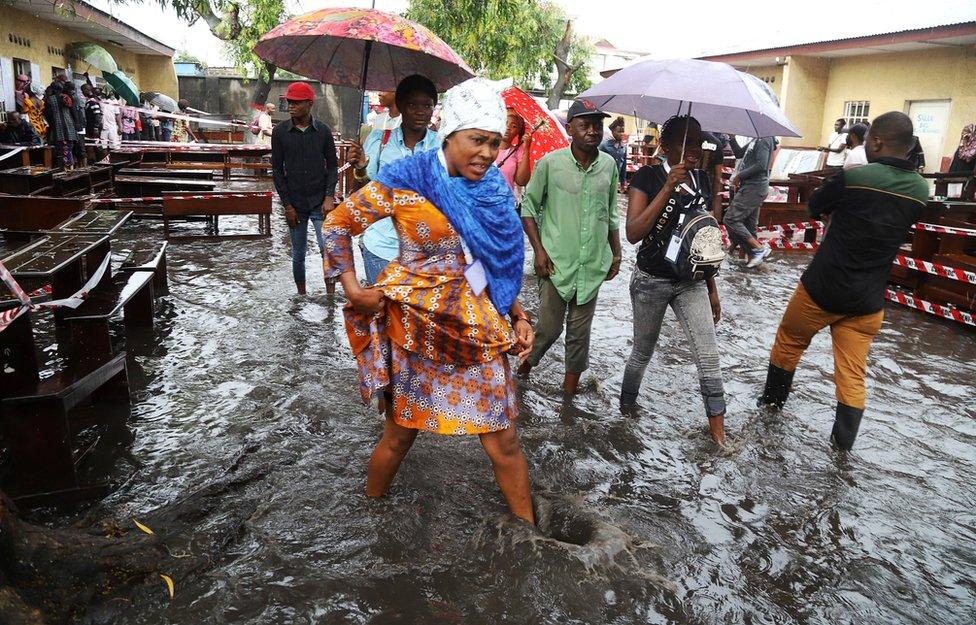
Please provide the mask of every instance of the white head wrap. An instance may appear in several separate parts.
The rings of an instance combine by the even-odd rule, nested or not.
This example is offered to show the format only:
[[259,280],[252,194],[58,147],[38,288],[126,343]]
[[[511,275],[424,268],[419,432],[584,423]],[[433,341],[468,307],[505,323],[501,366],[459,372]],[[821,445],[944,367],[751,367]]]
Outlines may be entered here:
[[446,92],[442,101],[442,107],[438,137],[438,143],[443,144],[444,139],[458,130],[477,129],[505,134],[507,112],[501,93],[503,86],[498,83],[476,77],[454,86]]

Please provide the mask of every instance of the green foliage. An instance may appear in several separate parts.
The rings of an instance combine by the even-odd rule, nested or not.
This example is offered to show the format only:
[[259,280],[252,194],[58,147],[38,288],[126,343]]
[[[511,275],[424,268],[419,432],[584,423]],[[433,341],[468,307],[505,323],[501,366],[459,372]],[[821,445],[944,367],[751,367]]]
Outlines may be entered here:
[[191,54],[185,50],[181,50],[174,56],[173,61],[179,63],[195,63],[203,65],[202,61],[197,57]]
[[163,7],[171,6],[180,18],[190,23],[202,18],[208,25],[212,33],[224,42],[226,52],[235,65],[247,75],[256,75],[268,79],[265,63],[252,52],[253,47],[263,35],[277,26],[288,17],[284,0],[151,0]]
[[[551,2],[536,0],[411,0],[405,16],[425,26],[439,36],[461,56],[474,71],[493,79],[512,78],[516,85],[525,88],[540,87],[547,90],[553,85],[555,67],[553,57],[557,44],[564,34],[567,17],[560,7]],[[582,65],[569,82],[569,90],[577,92],[589,86],[587,63],[593,48],[585,38],[573,35],[568,62],[572,65]]]

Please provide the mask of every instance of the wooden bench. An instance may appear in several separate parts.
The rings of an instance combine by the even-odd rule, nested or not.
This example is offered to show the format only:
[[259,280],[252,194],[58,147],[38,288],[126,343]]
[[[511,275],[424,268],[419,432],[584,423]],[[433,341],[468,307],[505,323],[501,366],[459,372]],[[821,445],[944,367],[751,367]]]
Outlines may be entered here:
[[118,173],[123,176],[146,176],[160,178],[178,178],[198,180],[213,180],[213,171],[200,169],[186,168],[162,168],[154,165],[140,168],[129,168],[121,169]]
[[124,176],[120,175],[115,178],[116,193],[121,197],[141,197],[161,195],[165,191],[182,191],[190,193],[205,193],[213,190],[214,186],[213,181],[188,179],[160,178],[154,178],[139,176]]
[[83,198],[61,198],[41,196],[34,197],[23,195],[0,195],[0,228],[27,230],[43,230],[50,229],[69,218],[74,214],[85,209],[87,200]]
[[121,264],[120,271],[132,271],[151,272],[153,276],[153,282],[154,296],[158,297],[169,293],[166,257],[168,242],[164,241],[159,244],[140,241],[128,254]]
[[[7,468],[11,470],[1,486],[22,506],[58,504],[105,494],[108,488],[102,484],[84,484],[79,480],[77,466],[79,459],[73,452],[73,439],[79,428],[92,424],[104,424],[112,413],[105,402],[112,402],[117,410],[113,415],[124,420],[129,411],[128,390],[124,352],[98,362],[79,363],[69,359],[63,369],[41,381],[32,325],[32,312],[16,318],[0,335],[0,434],[9,452]],[[0,295],[0,311],[21,305],[5,290]]]
[[152,328],[154,310],[153,273],[145,271],[119,271],[105,283],[101,283],[78,308],[65,313],[64,318],[68,325],[71,355],[77,362],[101,362],[113,355],[109,323],[110,319],[122,311],[126,329]]
[[[253,196],[255,197],[222,197],[218,195],[205,199],[164,197],[163,206],[164,231],[167,239],[178,240],[206,238],[214,239],[219,238],[248,239],[271,236],[271,195]],[[193,216],[207,216],[212,218],[213,235],[175,236],[171,235],[170,222],[175,219],[184,219]],[[258,234],[219,235],[219,217],[229,215],[256,215],[258,219]]]
[[16,168],[0,171],[0,192],[15,195],[39,195],[52,190],[54,186],[54,179],[55,169],[37,166]]
[[54,184],[53,195],[59,197],[70,197],[80,195],[86,195],[91,192],[92,184],[90,175],[86,170],[81,169],[77,170],[61,172],[54,175],[53,180]]
[[[125,352],[103,361],[70,366],[45,379],[18,386],[0,395],[0,430],[10,453],[12,477],[3,487],[21,507],[64,504],[108,494],[110,487],[104,483],[86,484],[79,479],[78,459],[73,452],[73,440],[80,426],[108,421],[107,402],[117,410],[113,415],[123,423],[129,412],[129,398]],[[97,405],[86,423],[76,419],[77,413],[93,402]]]

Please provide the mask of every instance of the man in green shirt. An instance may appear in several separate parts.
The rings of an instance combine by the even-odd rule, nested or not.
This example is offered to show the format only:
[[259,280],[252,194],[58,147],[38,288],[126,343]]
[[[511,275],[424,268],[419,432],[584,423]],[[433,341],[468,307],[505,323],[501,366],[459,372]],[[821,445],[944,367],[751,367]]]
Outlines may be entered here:
[[571,139],[570,147],[552,152],[539,161],[526,188],[522,206],[523,226],[534,251],[535,272],[539,279],[540,297],[535,346],[528,359],[519,369],[520,375],[528,375],[566,328],[566,363],[563,391],[569,395],[576,394],[581,373],[587,368],[591,326],[596,306],[596,297],[602,282],[617,276],[621,260],[617,198],[618,171],[613,158],[598,149],[603,137],[603,121],[608,115],[586,100],[578,100],[569,108],[567,129]]

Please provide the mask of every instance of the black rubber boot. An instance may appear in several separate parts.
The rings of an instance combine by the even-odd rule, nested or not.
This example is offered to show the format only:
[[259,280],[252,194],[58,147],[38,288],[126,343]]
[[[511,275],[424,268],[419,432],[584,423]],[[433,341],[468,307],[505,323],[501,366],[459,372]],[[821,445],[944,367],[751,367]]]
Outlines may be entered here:
[[832,432],[831,439],[836,446],[842,450],[850,450],[853,446],[864,411],[838,402],[836,408],[836,414]]
[[778,409],[782,408],[790,392],[794,375],[794,372],[784,370],[769,363],[765,387],[763,393],[758,402],[759,406],[770,405]]

